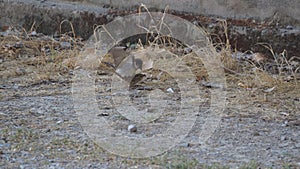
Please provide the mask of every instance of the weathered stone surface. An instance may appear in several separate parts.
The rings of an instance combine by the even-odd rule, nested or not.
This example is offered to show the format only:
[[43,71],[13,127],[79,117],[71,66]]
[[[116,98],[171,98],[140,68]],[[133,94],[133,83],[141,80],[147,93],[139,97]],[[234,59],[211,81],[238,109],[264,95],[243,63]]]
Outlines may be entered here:
[[[124,1],[116,0],[85,0],[87,2],[91,2],[98,5],[105,6],[110,6],[120,8],[130,8],[139,6],[141,4],[145,4],[148,8],[165,9],[167,5],[171,10],[187,12],[203,15],[212,15],[233,18],[243,19],[248,18],[254,18],[263,20],[269,18],[281,16],[284,20],[281,21],[293,24],[298,24],[300,27],[300,1],[296,0],[287,0],[283,1],[279,0],[221,0],[166,0],[162,1],[146,0],[128,0]],[[77,0],[78,2],[82,2],[83,0]]]
[[55,2],[55,1],[22,0],[21,0],[0,0],[0,27],[8,25],[16,26],[17,25],[22,27],[28,30],[32,29],[38,32],[48,34],[61,34],[65,33],[72,32],[72,25],[74,28],[75,34],[85,38],[89,37],[92,33],[94,26],[104,24],[108,22],[107,17],[108,10],[106,9],[93,6],[88,6],[84,4],[65,3],[62,1]]

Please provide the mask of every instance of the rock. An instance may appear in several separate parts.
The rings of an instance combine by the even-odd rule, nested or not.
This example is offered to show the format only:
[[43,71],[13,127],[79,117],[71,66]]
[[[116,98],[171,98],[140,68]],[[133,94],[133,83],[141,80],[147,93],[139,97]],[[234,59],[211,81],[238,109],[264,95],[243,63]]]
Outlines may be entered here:
[[287,140],[288,139],[284,136],[281,136],[280,140],[283,141]]
[[282,124],[280,125],[283,127],[289,126],[288,125],[288,121],[286,121]]
[[19,89],[19,85],[17,84],[15,84],[11,87],[14,89]]
[[261,36],[267,36],[268,33],[269,35],[269,30],[265,29],[261,31]]
[[56,124],[60,124],[64,121],[60,120],[56,122]]
[[184,49],[184,53],[187,54],[191,53],[192,51],[192,49],[188,47],[185,47]]
[[61,42],[60,44],[60,48],[63,49],[70,49],[71,48],[71,44],[68,42]]
[[109,116],[109,114],[105,112],[101,113],[96,116]]
[[128,131],[131,132],[137,132],[137,128],[134,124],[130,124],[128,127]]
[[174,90],[172,88],[168,88],[167,91],[167,92],[172,93],[174,93]]
[[29,34],[32,36],[37,36],[37,32],[35,31],[33,31]]
[[191,144],[189,143],[182,143],[178,145],[181,147],[191,147]]
[[15,71],[16,75],[18,75],[18,76],[26,74],[26,70],[23,68],[17,68]]
[[285,28],[287,29],[291,29],[289,30],[293,29],[293,26],[289,25]]
[[23,48],[24,46],[22,42],[16,42],[14,46],[16,47],[14,48]]

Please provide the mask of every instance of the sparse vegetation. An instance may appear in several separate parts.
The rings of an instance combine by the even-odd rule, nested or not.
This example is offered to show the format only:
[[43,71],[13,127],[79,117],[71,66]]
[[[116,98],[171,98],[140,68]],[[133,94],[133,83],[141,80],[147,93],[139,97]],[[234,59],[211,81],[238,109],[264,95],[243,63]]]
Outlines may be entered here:
[[[48,166],[55,161],[66,163],[74,160],[73,167],[79,162],[86,164],[91,163],[111,164],[115,167],[119,165],[125,168],[132,166],[145,166],[152,165],[157,167],[175,169],[203,168],[212,169],[226,169],[231,167],[224,163],[203,164],[201,160],[190,157],[196,147],[184,147],[185,151],[174,152],[170,151],[163,155],[147,159],[135,159],[119,157],[106,152],[90,140],[87,141],[88,136],[84,134],[72,110],[58,108],[54,106],[73,108],[70,100],[59,99],[55,97],[66,93],[68,99],[70,98],[70,80],[72,76],[72,70],[77,67],[76,58],[85,43],[76,38],[72,24],[63,20],[64,24],[69,23],[73,31],[61,35],[57,37],[51,37],[38,34],[36,35],[30,34],[35,30],[23,31],[14,30],[18,33],[0,38],[0,76],[1,80],[0,87],[0,99],[2,108],[0,114],[0,148],[4,147],[0,152],[1,157],[0,167],[4,167],[6,162],[13,166],[20,166],[11,162],[15,159],[23,159],[39,158],[43,159],[42,164]],[[299,67],[293,67],[296,57],[288,59],[285,51],[279,54],[274,53],[273,48],[265,44],[264,45],[273,55],[273,59],[265,62],[244,59],[238,60],[233,57],[236,50],[230,47],[226,21],[220,21],[225,33],[226,41],[218,44],[212,44],[220,56],[226,73],[228,95],[227,99],[228,111],[224,118],[234,118],[232,124],[221,126],[230,128],[229,134],[236,133],[242,126],[245,133],[239,134],[242,138],[241,143],[250,138],[257,142],[265,140],[271,132],[281,129],[281,125],[272,125],[279,123],[284,125],[286,121],[290,127],[277,132],[281,134],[297,128],[289,133],[297,131],[299,115],[299,81],[298,77]],[[185,46],[175,39],[167,36],[153,36],[144,43],[140,41],[127,43],[133,50],[137,48],[156,47],[165,48],[181,57],[192,52],[184,52]],[[207,91],[203,98],[210,94],[207,88],[199,83],[203,80],[210,80],[200,57],[190,55],[182,60],[189,66],[197,79],[196,81],[203,91]],[[243,117],[256,119],[271,120],[270,124],[263,126],[254,126],[243,123]],[[252,161],[246,164],[239,164],[241,169],[256,169],[260,167],[261,162]],[[32,101],[24,102],[21,97],[37,101],[45,99],[44,103],[37,103],[27,107],[22,104]],[[295,159],[298,154],[292,151],[289,155],[282,153],[287,159]],[[283,164],[283,168],[297,168],[297,164]],[[252,130],[258,130],[253,138],[247,135]],[[121,116],[115,116],[115,121],[128,120]],[[70,120],[66,122],[57,122],[60,117]],[[54,96],[49,102],[42,96]],[[293,139],[288,139],[288,146],[294,145]],[[12,104],[7,106],[7,102],[18,100]],[[41,111],[35,110],[42,107],[47,107]],[[216,145],[208,144],[208,149]],[[268,64],[272,64],[272,70],[269,69]],[[289,137],[298,138],[290,133]],[[165,78],[173,78],[167,74]],[[61,89],[65,92],[54,91]],[[254,124],[262,122],[257,120]],[[233,140],[231,144],[239,141]],[[28,156],[21,153],[27,152]],[[14,109],[20,109],[17,113]],[[278,142],[282,138],[276,138]],[[106,55],[104,59],[110,58]],[[255,140],[256,136],[261,138]],[[31,106],[36,108],[31,110]],[[34,97],[40,98],[35,100]]]

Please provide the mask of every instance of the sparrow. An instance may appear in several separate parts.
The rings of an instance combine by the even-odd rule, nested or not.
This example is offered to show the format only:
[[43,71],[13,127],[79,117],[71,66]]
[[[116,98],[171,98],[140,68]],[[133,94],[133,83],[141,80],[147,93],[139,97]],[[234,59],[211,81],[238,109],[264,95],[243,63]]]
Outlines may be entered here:
[[136,58],[132,55],[130,55],[122,61],[115,70],[116,74],[120,76],[123,80],[130,82],[135,76],[137,73],[137,71],[141,71],[142,70],[142,66],[143,62],[141,59],[134,59]]
[[134,55],[131,55],[129,51],[126,50],[126,47],[113,47],[109,52],[109,53],[112,57],[114,61],[114,64],[107,62],[103,62],[107,65],[111,66],[114,70],[116,74],[117,75],[122,79],[128,82],[132,82],[131,81],[135,76],[137,72],[142,70],[143,61],[142,60],[138,58],[136,59]]

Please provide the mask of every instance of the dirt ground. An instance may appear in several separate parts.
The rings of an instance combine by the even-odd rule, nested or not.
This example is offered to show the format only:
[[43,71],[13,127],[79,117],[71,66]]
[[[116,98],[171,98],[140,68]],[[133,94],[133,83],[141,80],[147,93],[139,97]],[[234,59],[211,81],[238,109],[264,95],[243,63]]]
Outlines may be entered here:
[[[187,65],[191,66],[204,102],[199,106],[200,111],[194,126],[186,138],[177,146],[159,156],[143,159],[126,158],[111,154],[103,149],[92,141],[82,128],[75,111],[72,93],[72,80],[76,66],[76,56],[86,43],[64,35],[57,37],[49,37],[33,32],[27,34],[14,30],[8,35],[0,35],[0,42],[0,164],[1,168],[300,168],[300,97],[299,62],[288,62],[293,68],[278,71],[278,67],[283,65],[270,60],[255,63],[255,58],[251,63],[248,59],[240,60],[233,60],[234,52],[222,50],[223,62],[226,68],[226,107],[219,125],[213,135],[204,143],[198,143],[199,129],[204,120],[201,114],[208,110],[208,103],[214,86],[203,82],[207,77],[200,59],[190,57],[187,61]],[[102,65],[99,69],[95,82],[99,107],[104,108],[109,113],[96,115],[105,116],[110,123],[114,125],[115,131],[125,135],[129,135],[127,131],[128,120],[117,114],[114,108],[103,105],[103,99],[110,99],[109,84],[112,71]],[[177,90],[175,82],[168,75],[165,81],[156,82],[148,75],[154,72],[149,72],[142,82],[132,85],[131,91],[135,96],[132,100],[142,109],[144,105],[141,98],[154,88],[164,90],[172,87],[175,92],[167,97],[176,105]],[[149,136],[164,131],[166,126],[172,121],[173,116],[166,116],[152,126],[148,127],[147,133],[137,132],[136,135],[143,136]],[[146,126],[138,126],[138,131],[145,131]],[[148,90],[139,90],[141,86],[148,87]],[[272,69],[265,65],[271,65]]]

